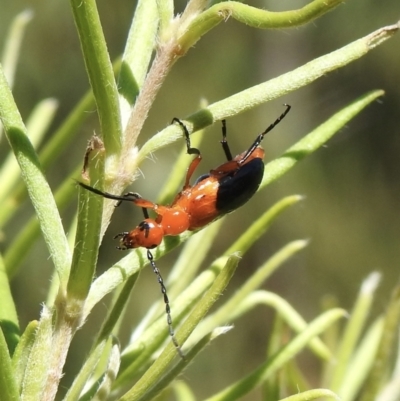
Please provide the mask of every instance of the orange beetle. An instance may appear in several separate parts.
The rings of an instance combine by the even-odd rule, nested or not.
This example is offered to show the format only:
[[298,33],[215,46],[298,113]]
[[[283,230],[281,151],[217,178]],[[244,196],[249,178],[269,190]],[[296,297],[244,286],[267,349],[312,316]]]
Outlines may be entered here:
[[[147,248],[147,256],[157,277],[160,284],[166,306],[167,320],[171,338],[182,358],[183,354],[174,336],[168,296],[160,273],[154,262],[152,254],[149,250],[158,246],[165,236],[176,236],[188,230],[193,231],[203,227],[220,217],[236,209],[246,203],[256,192],[262,180],[264,171],[264,151],[260,146],[264,136],[274,128],[287,114],[292,107],[286,104],[286,110],[259,135],[247,150],[234,157],[233,158],[226,137],[226,122],[222,119],[222,145],[227,161],[208,173],[199,177],[194,184],[190,186],[190,179],[201,161],[202,157],[199,149],[191,147],[189,132],[181,120],[174,118],[172,122],[177,123],[182,127],[187,145],[187,153],[195,156],[188,168],[183,188],[176,196],[171,205],[167,206],[154,203],[143,198],[137,193],[130,192],[124,195],[114,195],[97,189],[80,182],[79,185],[88,190],[103,197],[119,201],[129,201],[142,208],[144,215],[144,220],[139,225],[129,232],[123,232],[114,237],[120,239],[120,244],[118,248],[123,250],[141,247]],[[149,217],[148,209],[153,210],[156,215],[155,219]]]

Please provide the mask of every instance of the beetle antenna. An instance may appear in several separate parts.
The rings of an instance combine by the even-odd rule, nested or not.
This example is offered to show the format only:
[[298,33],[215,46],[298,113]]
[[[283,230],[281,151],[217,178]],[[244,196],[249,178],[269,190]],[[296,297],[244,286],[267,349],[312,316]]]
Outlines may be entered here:
[[156,275],[161,288],[161,291],[163,295],[165,305],[165,309],[167,317],[167,322],[171,339],[179,355],[182,359],[186,359],[179,344],[175,336],[175,333],[173,328],[172,319],[169,300],[162,276],[154,261],[154,257],[149,249],[147,251],[147,257],[152,267],[153,271]]
[[263,131],[260,135],[264,136],[265,135],[269,132],[284,119],[285,116],[287,115],[291,108],[291,106],[287,104],[283,104],[286,108],[284,112],[271,124]]
[[245,155],[240,161],[242,165],[251,155],[254,151],[261,143],[265,135],[278,125],[284,118],[287,115],[291,108],[291,106],[287,104],[283,104],[286,108],[284,112],[271,124],[260,134],[258,136],[254,142],[247,151]]

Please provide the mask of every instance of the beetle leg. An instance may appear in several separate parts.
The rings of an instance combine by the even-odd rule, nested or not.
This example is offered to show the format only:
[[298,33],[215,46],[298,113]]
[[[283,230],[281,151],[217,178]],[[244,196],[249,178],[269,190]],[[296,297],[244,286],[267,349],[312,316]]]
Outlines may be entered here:
[[226,121],[224,118],[222,121],[222,139],[220,142],[222,146],[223,150],[228,161],[231,161],[233,158],[232,153],[231,153],[227,139],[227,132],[226,125]]
[[189,132],[187,128],[183,122],[177,118],[173,118],[172,123],[178,123],[183,130],[185,137],[187,149],[187,153],[190,155],[197,155],[192,161],[189,166],[187,170],[185,181],[183,187],[184,190],[190,186],[189,182],[194,172],[197,168],[202,159],[201,153],[198,148],[191,147],[191,144]]
[[[137,193],[131,192],[129,192],[122,195],[123,198],[127,198],[127,200],[132,201],[132,197],[134,202],[136,204],[135,200],[142,199],[142,197]],[[148,213],[147,208],[143,207],[142,208],[143,214],[145,219],[149,218],[149,214]],[[116,203],[115,207],[119,207],[122,202],[122,200],[120,200]]]

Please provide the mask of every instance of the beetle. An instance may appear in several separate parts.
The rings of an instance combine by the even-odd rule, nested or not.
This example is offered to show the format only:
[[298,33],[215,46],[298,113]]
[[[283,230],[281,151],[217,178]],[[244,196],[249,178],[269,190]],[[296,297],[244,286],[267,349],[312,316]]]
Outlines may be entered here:
[[[168,296],[161,274],[155,263],[151,250],[159,245],[165,236],[176,236],[188,230],[193,231],[200,229],[215,220],[245,204],[257,191],[262,180],[264,172],[264,151],[260,145],[265,135],[273,129],[288,113],[292,109],[290,105],[285,104],[286,108],[284,112],[257,137],[248,149],[233,158],[227,140],[226,120],[222,120],[222,138],[220,142],[226,157],[227,161],[198,178],[192,186],[189,182],[202,159],[200,150],[191,146],[189,131],[183,122],[177,118],[172,119],[172,123],[177,123],[183,130],[188,154],[195,156],[189,165],[182,190],[178,193],[170,205],[161,205],[142,198],[138,193],[130,192],[123,195],[115,195],[99,190],[81,182],[77,182],[81,187],[105,198],[117,200],[117,206],[123,201],[129,201],[142,208],[144,219],[133,230],[120,233],[114,237],[120,240],[119,249],[124,250],[142,247],[147,248],[147,257],[158,279],[164,299],[170,336],[181,357],[183,354],[175,337],[173,328]],[[154,210],[155,218],[150,217],[147,209]]]

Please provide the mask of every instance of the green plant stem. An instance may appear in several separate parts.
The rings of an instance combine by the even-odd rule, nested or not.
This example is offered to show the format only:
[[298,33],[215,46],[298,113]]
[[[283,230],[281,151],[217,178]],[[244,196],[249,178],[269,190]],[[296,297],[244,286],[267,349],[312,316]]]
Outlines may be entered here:
[[375,400],[377,396],[391,364],[393,356],[393,347],[398,337],[398,331],[400,319],[400,286],[396,286],[392,293],[389,305],[385,315],[383,330],[376,356],[368,379],[362,393],[361,401],[371,401]]
[[[340,388],[337,392],[340,396],[342,401],[351,401],[355,400],[357,396],[367,384],[366,379],[371,371],[371,368],[375,362],[376,354],[382,336],[384,320],[383,317],[379,317],[368,329],[354,353],[346,368],[347,373],[343,379]],[[384,398],[380,400],[377,397],[376,401],[388,401],[390,401]]]
[[27,136],[26,130],[10,90],[0,66],[0,117],[3,123],[6,135],[12,149],[20,166],[22,176],[28,190],[29,195],[36,212],[46,243],[62,284],[66,284],[66,279],[68,275],[71,258],[70,251],[53,195],[43,173],[37,156]]
[[282,399],[281,401],[307,401],[318,400],[322,398],[325,399],[332,399],[337,401],[341,401],[340,397],[330,390],[326,389],[313,389]]
[[[43,170],[47,170],[53,163],[57,163],[60,154],[74,138],[79,129],[90,114],[89,111],[92,110],[95,103],[92,91],[89,89],[86,93],[72,110],[56,131],[52,135],[50,139],[39,153],[39,158],[41,162]],[[15,214],[15,212],[26,197],[26,187],[21,183],[16,188],[11,195],[13,202],[5,202],[0,210],[0,228]],[[121,63],[119,59],[114,62],[114,74],[119,72]]]
[[[154,102],[156,96],[162,84],[176,59],[174,52],[175,47],[174,43],[168,43],[159,48],[154,61],[137,99],[135,105],[129,118],[125,132],[125,137],[124,148],[126,149],[121,158],[121,164],[130,166],[132,163],[126,159],[130,157],[130,149],[135,146],[138,136],[148,115],[150,107]],[[136,167],[138,166],[131,166],[131,169]]]
[[96,368],[104,355],[104,351],[107,344],[107,339],[97,343],[95,347],[91,351],[84,364],[75,378],[73,383],[69,388],[67,393],[63,400],[64,401],[74,401],[78,400],[89,378],[93,378],[94,373]]
[[16,346],[19,340],[20,331],[18,317],[14,301],[11,292],[9,280],[3,259],[0,253],[0,326],[8,346],[8,351],[10,355],[13,355]]
[[18,14],[14,19],[12,24],[9,30],[8,35],[6,39],[1,61],[3,67],[4,73],[11,88],[13,87],[14,79],[15,74],[19,57],[22,40],[24,36],[27,25],[31,21],[33,17],[33,13],[31,9],[27,9]]
[[43,388],[43,395],[40,401],[53,401],[58,390],[60,381],[63,375],[63,370],[69,347],[77,325],[75,320],[70,319],[68,315],[66,315],[66,309],[59,306],[60,302],[56,300],[55,305],[58,306],[56,317],[57,320],[55,325],[53,334],[49,342],[41,341],[41,345],[47,349],[49,353],[45,362],[47,374],[40,373],[40,377],[46,378]]
[[[76,231],[75,246],[70,275],[67,288],[67,301],[68,315],[73,318],[77,318],[83,313],[83,309],[93,278],[98,256],[98,250],[101,239],[102,215],[104,199],[101,197],[93,194],[79,186],[79,196],[77,232]],[[91,172],[91,178],[93,182],[97,182],[101,180],[105,161],[105,150],[101,141],[96,138],[93,138],[90,145],[91,150],[87,157],[87,165]],[[96,164],[96,168],[92,167]]]
[[95,394],[94,394],[93,398],[90,398],[91,401],[103,401],[108,398],[108,396],[111,391],[111,386],[118,372],[119,367],[120,363],[120,348],[118,342],[115,338],[111,338],[111,344],[112,342],[111,348],[107,362],[107,366],[104,373],[101,378],[98,382],[98,387]]
[[113,71],[99,17],[95,0],[70,0],[80,40],[86,67],[90,82],[96,102],[100,123],[102,136],[108,156],[119,154],[121,150],[122,142],[122,132],[119,108],[118,93]]
[[[40,223],[34,215],[32,218],[27,221],[24,227],[20,232],[17,238],[13,242],[7,250],[4,256],[4,261],[7,269],[7,273],[10,278],[14,277],[17,273],[19,268],[24,260],[29,256],[29,251],[34,245],[36,240],[40,233]],[[59,212],[66,208],[72,197],[76,194],[77,189],[72,178],[77,179],[81,171],[81,167],[79,167],[73,173],[56,191],[54,196]]]
[[157,32],[159,20],[157,5],[156,0],[139,0],[137,4],[134,17],[131,25],[122,60],[121,70],[118,79],[118,87],[120,95],[120,101],[122,125],[124,129],[131,113],[131,108],[137,97],[145,79],[156,43]]
[[[32,112],[28,120],[26,127],[29,134],[29,139],[33,147],[37,148],[41,142],[48,127],[52,121],[59,102],[54,99],[46,99],[38,103],[38,104]],[[0,191],[0,204],[7,204],[6,199],[9,198],[13,188],[20,182],[20,172],[18,164],[16,162],[14,155],[10,153],[4,162],[0,170],[0,181],[2,184]]]
[[161,1],[157,1],[157,5],[159,17],[160,26],[159,29],[159,37],[162,38],[164,34],[164,33],[169,27],[174,17],[174,1],[172,0],[165,0]]
[[342,384],[343,380],[348,373],[347,370],[351,356],[354,352],[354,350],[364,327],[364,325],[369,314],[374,297],[375,291],[380,279],[380,275],[378,273],[374,272],[365,280],[361,288],[359,295],[351,313],[347,326],[343,334],[339,349],[336,352],[336,361],[335,366],[332,372],[332,379],[329,387],[334,391],[338,391]]
[[184,54],[191,47],[205,34],[221,22],[225,21],[229,18],[233,18],[240,22],[258,29],[265,29],[290,28],[302,25],[312,21],[334,8],[345,0],[315,0],[298,10],[279,12],[272,12],[253,7],[236,1],[229,1],[221,2],[211,7],[199,15],[186,27],[185,31],[179,39],[179,43],[182,48],[181,50]]
[[[45,170],[53,163],[57,162],[58,157],[68,144],[74,137],[74,132],[78,132],[78,128],[81,126],[88,115],[88,111],[93,107],[94,103],[93,93],[88,92],[71,112],[64,122],[62,124],[54,133],[48,143],[45,144],[43,149],[39,154],[39,158],[42,164],[42,168]],[[14,201],[4,203],[0,211],[0,226],[3,226],[15,213],[15,212],[26,197],[26,189],[23,184],[19,184],[11,195]]]
[[112,331],[115,330],[117,323],[122,317],[128,301],[129,296],[138,277],[138,274],[134,274],[127,279],[118,295],[109,310],[109,312],[102,326],[86,361],[70,388],[64,401],[73,401],[77,399],[81,393],[89,378],[91,378],[102,357],[104,357],[104,349],[108,340],[111,338]]
[[181,17],[182,20],[189,19],[189,20],[193,20],[193,16],[200,14],[201,11],[205,9],[209,6],[216,1],[202,0],[189,0]]
[[31,349],[26,364],[25,372],[21,387],[21,399],[32,400],[51,401],[55,398],[46,397],[45,384],[47,380],[53,380],[53,372],[50,368],[57,364],[60,349],[52,348],[53,333],[52,320],[52,312],[45,306],[43,306],[40,319]]
[[13,373],[19,392],[21,392],[22,386],[23,381],[27,373],[26,371],[32,348],[35,342],[36,336],[38,332],[38,320],[34,320],[29,322],[24,331],[19,341],[12,358],[12,363]]
[[[216,334],[217,330],[205,336],[190,350],[186,356],[186,360],[180,360],[172,369],[168,371],[166,375],[161,378],[152,389],[147,392],[141,397],[137,401],[150,401],[154,399],[158,394],[173,382],[173,380],[177,378],[188,365],[190,361],[191,361],[214,339],[220,335],[225,333],[227,331],[218,330],[218,333]],[[188,399],[183,399],[186,401]]]
[[3,333],[2,327],[0,327],[0,384],[1,388],[0,395],[0,401],[7,401],[12,400],[19,401],[20,397],[17,384],[13,373],[10,356],[7,344],[5,337]]

